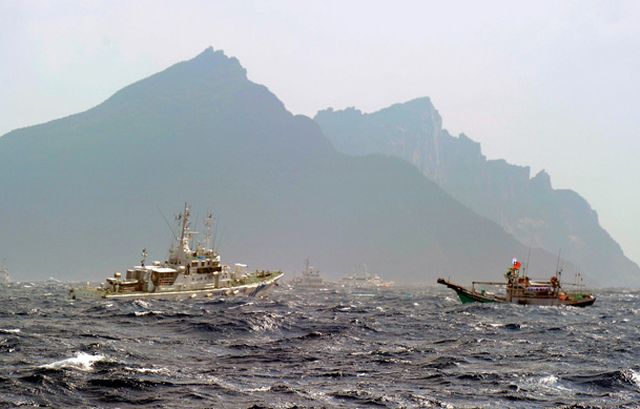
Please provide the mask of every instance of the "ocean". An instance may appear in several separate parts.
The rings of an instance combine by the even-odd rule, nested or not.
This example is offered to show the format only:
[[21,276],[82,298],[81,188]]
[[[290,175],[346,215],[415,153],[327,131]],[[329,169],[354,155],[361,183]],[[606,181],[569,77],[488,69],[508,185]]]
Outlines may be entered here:
[[640,291],[598,290],[595,306],[585,308],[524,306],[505,304],[461,304],[453,292],[443,287],[387,290],[353,294],[342,290],[292,290],[283,285],[262,298],[171,300],[83,301],[66,299],[67,285],[60,283],[14,283],[0,290],[0,407],[124,408],[133,406],[155,408],[528,408],[558,407],[575,408],[640,408]]

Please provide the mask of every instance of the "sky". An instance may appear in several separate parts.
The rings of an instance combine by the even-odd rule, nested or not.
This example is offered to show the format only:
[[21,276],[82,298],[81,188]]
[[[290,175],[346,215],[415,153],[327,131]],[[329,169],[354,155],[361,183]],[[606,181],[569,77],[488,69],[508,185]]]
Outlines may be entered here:
[[125,86],[183,60],[190,59],[210,45],[240,59],[252,81],[266,85],[293,113],[313,116],[319,109],[354,107],[370,112],[418,97],[429,96],[443,118],[444,126],[453,134],[463,133],[482,144],[483,152],[491,159],[503,158],[512,163],[531,167],[533,173],[545,168],[551,176],[554,188],[571,188],[585,197],[597,212],[601,222],[632,260],[640,262],[640,161],[637,157],[640,147],[640,2],[636,1],[374,1],[166,1],[154,0],[68,1],[0,0],[0,134],[89,109]]

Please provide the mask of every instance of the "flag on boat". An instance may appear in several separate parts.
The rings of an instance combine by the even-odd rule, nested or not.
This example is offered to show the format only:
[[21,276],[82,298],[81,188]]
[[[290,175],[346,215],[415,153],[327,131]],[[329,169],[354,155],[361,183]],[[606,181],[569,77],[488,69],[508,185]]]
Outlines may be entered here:
[[513,258],[512,262],[514,270],[515,269],[520,269],[521,265],[521,262],[516,259],[518,258]]

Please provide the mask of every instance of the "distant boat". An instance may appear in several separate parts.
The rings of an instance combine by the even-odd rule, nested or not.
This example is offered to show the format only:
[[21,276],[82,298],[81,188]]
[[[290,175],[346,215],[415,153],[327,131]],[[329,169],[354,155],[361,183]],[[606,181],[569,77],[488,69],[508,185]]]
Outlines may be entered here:
[[[592,293],[582,290],[580,285],[574,290],[568,290],[562,287],[560,282],[561,270],[548,280],[532,280],[525,274],[520,262],[515,259],[505,274],[506,282],[473,282],[471,289],[469,289],[441,278],[436,281],[455,291],[463,304],[475,302],[486,303],[510,303],[526,305],[544,305],[551,306],[564,305],[580,307],[590,306],[595,303],[596,298]],[[495,286],[504,288],[504,293],[500,294],[493,293],[483,289],[477,289],[476,286]]]
[[190,298],[199,297],[229,296],[244,295],[253,296],[272,287],[284,274],[279,271],[262,271],[248,272],[245,264],[235,264],[233,267],[221,264],[219,252],[209,247],[213,218],[211,214],[204,220],[208,230],[205,244],[196,244],[195,250],[191,246],[192,235],[196,232],[190,231],[190,210],[186,203],[184,210],[177,218],[181,225],[181,234],[169,251],[169,258],[163,262],[154,262],[150,265],[145,265],[147,250],[143,250],[141,264],[128,270],[123,278],[121,273],[117,272],[99,287],[82,287],[70,289],[69,297],[135,298],[152,297],[165,298],[182,297],[186,296]]
[[322,279],[320,275],[320,271],[312,267],[308,258],[305,261],[305,268],[302,272],[301,275],[291,280],[291,285],[297,288],[310,289],[320,289],[327,288],[331,283],[328,282]]
[[0,285],[7,284],[10,282],[10,275],[8,270],[4,262],[0,265]]
[[394,282],[385,280],[376,274],[372,274],[367,271],[366,265],[363,265],[363,273],[356,273],[350,276],[345,277],[339,282],[343,287],[349,289],[377,289],[394,287]]

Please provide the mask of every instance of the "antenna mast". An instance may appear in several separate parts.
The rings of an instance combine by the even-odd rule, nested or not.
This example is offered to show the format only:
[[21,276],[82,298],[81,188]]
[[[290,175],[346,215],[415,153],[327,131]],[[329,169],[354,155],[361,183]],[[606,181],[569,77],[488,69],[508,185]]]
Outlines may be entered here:
[[560,277],[562,271],[560,270],[559,266],[561,254],[561,249],[560,247],[557,259],[556,272],[555,276],[557,277],[555,278],[559,278],[559,275]]
[[214,220],[212,212],[210,211],[204,220],[204,223],[206,227],[205,246],[206,250],[211,248],[212,228]]
[[180,243],[181,251],[185,254],[190,253],[189,242],[190,238],[189,223],[190,211],[187,203],[186,202],[183,214],[181,216],[182,226],[180,239]]

